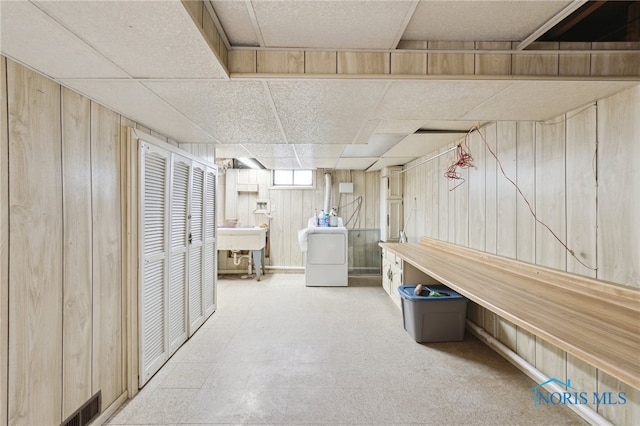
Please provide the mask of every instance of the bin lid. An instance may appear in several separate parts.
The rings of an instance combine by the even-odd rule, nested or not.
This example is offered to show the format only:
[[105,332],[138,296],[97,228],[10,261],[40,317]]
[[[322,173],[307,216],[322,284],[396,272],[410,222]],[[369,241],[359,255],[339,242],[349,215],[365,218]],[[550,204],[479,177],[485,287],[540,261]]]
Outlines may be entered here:
[[420,295],[415,295],[414,291],[417,285],[402,285],[398,287],[398,291],[403,298],[410,300],[428,300],[432,301],[458,299],[464,298],[463,296],[443,285],[428,285],[427,287],[432,290],[440,293],[440,296],[429,296],[429,290],[423,289]]

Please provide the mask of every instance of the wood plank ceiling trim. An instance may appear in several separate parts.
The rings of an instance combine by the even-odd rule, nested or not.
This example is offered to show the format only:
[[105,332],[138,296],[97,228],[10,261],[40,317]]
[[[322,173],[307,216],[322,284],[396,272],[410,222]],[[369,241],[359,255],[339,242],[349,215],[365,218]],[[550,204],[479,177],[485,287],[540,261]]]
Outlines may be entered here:
[[[301,61],[299,66],[276,66],[289,49],[241,49],[230,51],[228,69],[233,70],[230,77],[235,78],[263,76],[306,76],[304,70],[322,70],[323,74],[314,74],[324,78],[337,75],[353,78],[363,78],[373,76],[380,78],[387,76],[416,78],[420,76],[464,75],[487,76],[534,76],[541,79],[540,69],[546,70],[543,74],[555,77],[559,76],[576,77],[571,70],[575,68],[567,65],[577,60],[583,62],[586,58],[592,62],[599,63],[599,57],[605,58],[609,66],[590,69],[587,75],[584,70],[580,75],[585,78],[591,76],[620,78],[625,77],[636,79],[640,72],[640,51],[628,49],[622,46],[624,50],[565,50],[562,43],[536,43],[536,51],[515,51],[507,49],[447,49],[403,50],[388,52],[295,50],[296,62]],[[417,66],[411,66],[408,73],[406,67],[389,65],[398,63],[398,54],[426,54],[426,64],[446,62],[447,66],[428,67],[423,71],[422,55],[410,60],[422,62]],[[479,67],[472,64],[485,63],[495,61],[513,64],[505,67]],[[455,58],[469,56],[470,60],[460,61]]]

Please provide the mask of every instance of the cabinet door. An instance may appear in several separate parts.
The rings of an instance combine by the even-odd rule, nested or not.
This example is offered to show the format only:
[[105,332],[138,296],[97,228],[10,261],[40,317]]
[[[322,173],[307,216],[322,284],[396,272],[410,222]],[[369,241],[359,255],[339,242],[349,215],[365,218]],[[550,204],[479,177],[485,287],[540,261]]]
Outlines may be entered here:
[[169,319],[169,350],[170,354],[176,351],[187,338],[188,327],[187,320],[187,279],[188,269],[187,265],[188,245],[187,231],[188,227],[188,205],[189,179],[192,161],[174,154],[171,169],[170,204],[169,252],[170,250],[168,305]]
[[203,286],[204,234],[204,212],[205,166],[193,162],[190,199],[189,240],[189,312],[189,336],[191,336],[204,321],[205,317]]
[[383,288],[387,294],[390,294],[391,282],[391,275],[392,273],[391,268],[391,264],[383,255],[382,280],[382,284]]
[[216,213],[215,209],[216,187],[217,175],[215,169],[208,167],[206,169],[205,182],[204,205],[204,257],[203,266],[204,270],[203,285],[203,298],[205,314],[205,318],[209,316],[215,311],[216,305],[216,286],[215,284],[217,271],[216,230]]
[[140,236],[139,331],[139,386],[143,385],[196,330],[215,309],[216,273],[215,204],[217,168],[207,166],[176,151],[140,140],[139,183]]
[[388,180],[388,185],[387,198],[402,198],[403,194],[403,174],[398,172],[402,172],[402,167],[391,167],[387,169],[389,177]]
[[387,241],[398,241],[400,237],[400,231],[402,230],[403,222],[403,203],[401,199],[387,200],[387,220],[386,224],[387,228]]
[[140,340],[139,345],[140,385],[144,384],[164,363],[168,358],[166,310],[167,304],[166,278],[167,274],[167,239],[166,228],[168,213],[168,180],[169,156],[167,152],[142,142],[140,146],[141,175],[140,179],[141,207],[139,228],[141,232],[141,257],[139,293]]
[[400,296],[398,291],[398,287],[403,284],[403,274],[402,267],[397,265],[391,265],[392,277],[392,281],[390,287],[390,297],[399,308],[401,303]]

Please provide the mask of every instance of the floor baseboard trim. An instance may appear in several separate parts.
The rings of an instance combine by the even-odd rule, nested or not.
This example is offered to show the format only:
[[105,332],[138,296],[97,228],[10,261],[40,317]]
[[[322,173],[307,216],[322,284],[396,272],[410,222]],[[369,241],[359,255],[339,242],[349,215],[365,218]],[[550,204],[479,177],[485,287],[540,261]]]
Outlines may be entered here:
[[[483,329],[469,320],[467,320],[467,330],[469,331],[484,343],[495,351],[537,383],[543,383],[550,379],[543,373],[492,336]],[[577,414],[591,425],[604,426],[613,426],[613,424],[592,409],[585,405],[573,404],[565,405]],[[551,383],[543,387],[551,392],[565,392],[565,389],[554,383]]]
[[90,426],[100,426],[104,424],[117,410],[128,398],[128,391],[125,391],[108,407],[92,422]]

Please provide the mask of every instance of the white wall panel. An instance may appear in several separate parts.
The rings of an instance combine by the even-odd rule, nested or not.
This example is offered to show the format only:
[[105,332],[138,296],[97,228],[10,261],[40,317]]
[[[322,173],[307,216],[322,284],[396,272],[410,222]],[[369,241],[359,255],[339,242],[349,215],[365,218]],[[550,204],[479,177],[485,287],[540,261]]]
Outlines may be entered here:
[[517,156],[516,139],[517,135],[515,122],[499,122],[497,125],[497,141],[496,152],[500,160],[501,168],[498,164],[496,181],[497,189],[497,254],[505,257],[516,258],[516,195],[517,197],[516,189],[508,179],[510,179],[515,182],[517,178],[516,167]]
[[567,113],[566,132],[566,188],[567,244],[569,248],[573,250],[577,259],[572,256],[567,256],[567,271],[596,278],[597,256],[596,250],[597,204],[597,160],[596,156],[597,144],[597,132],[596,105],[590,105],[579,110]]
[[486,228],[485,224],[486,210],[486,199],[485,195],[486,179],[486,149],[485,144],[478,132],[474,132],[469,135],[468,142],[469,148],[474,160],[474,167],[469,170],[469,229],[469,247],[475,249],[484,251],[486,242]]
[[547,226],[538,223],[536,227],[536,263],[565,271],[567,255],[565,249],[558,240],[566,241],[566,227],[565,148],[565,115],[554,119],[536,124],[536,200],[535,209],[538,219]]
[[497,153],[497,143],[496,139],[497,125],[494,123],[483,128],[481,131],[484,135],[486,143],[485,150],[485,163],[486,167],[485,182],[485,230],[485,239],[486,237],[485,251],[496,254],[497,248],[497,165],[496,160],[490,151]]
[[598,278],[612,281],[635,287],[640,287],[640,221],[636,218],[640,217],[640,170],[634,160],[640,157],[640,85],[636,87],[598,102],[597,126],[598,130],[598,226],[597,243],[599,268]]

